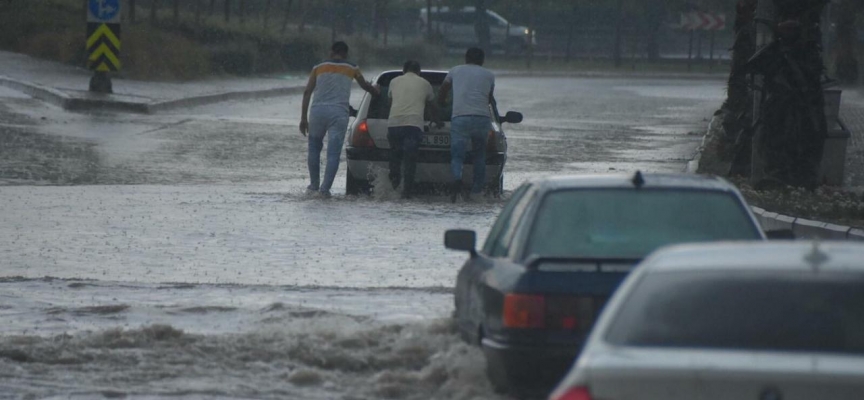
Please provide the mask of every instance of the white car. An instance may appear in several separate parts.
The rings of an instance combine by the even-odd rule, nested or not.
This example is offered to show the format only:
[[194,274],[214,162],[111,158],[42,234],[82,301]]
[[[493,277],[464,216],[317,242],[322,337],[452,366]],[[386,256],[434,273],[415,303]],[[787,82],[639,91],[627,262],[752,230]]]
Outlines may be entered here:
[[[387,137],[390,100],[386,95],[372,96],[367,93],[363,98],[346,137],[347,175],[346,194],[353,195],[370,192],[374,179],[386,178],[389,170],[390,146]],[[450,117],[452,106],[452,98],[447,100],[441,116],[444,125],[441,129],[431,124],[431,115],[427,114],[425,131],[418,154],[415,180],[418,189],[425,187],[438,187],[449,184],[453,181],[450,165],[451,156],[450,143]],[[486,184],[487,192],[497,196],[503,192],[504,167],[507,157],[507,142],[502,127],[503,122],[516,123],[522,122],[522,115],[517,112],[509,112],[503,117],[498,114],[496,107],[490,106],[491,119],[486,149]],[[381,93],[387,93],[391,80],[402,75],[402,71],[386,71],[377,76],[372,83],[380,86]],[[436,94],[446,75],[447,71],[422,71],[420,76],[428,80]],[[470,144],[463,170],[463,184],[469,188],[473,181],[472,150]]]
[[[462,8],[432,7],[432,15],[433,31],[443,39],[449,46],[476,46],[479,42],[475,27],[476,23],[476,8],[471,6]],[[525,49],[529,43],[536,44],[536,38],[527,27],[511,24],[496,12],[486,9],[487,22],[490,30],[490,43],[493,47],[506,50],[511,53],[518,53]],[[420,11],[420,20],[424,28],[429,22],[429,10],[423,7]]]
[[788,241],[784,242],[683,245],[660,250],[635,269],[609,301],[578,360],[549,398],[555,400],[857,400],[864,399],[864,244],[834,242],[824,244]]

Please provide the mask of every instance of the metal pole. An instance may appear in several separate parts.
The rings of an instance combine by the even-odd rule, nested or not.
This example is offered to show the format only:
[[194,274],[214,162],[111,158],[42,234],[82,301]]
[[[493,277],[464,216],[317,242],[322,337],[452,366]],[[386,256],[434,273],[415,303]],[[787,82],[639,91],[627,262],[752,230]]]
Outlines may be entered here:
[[688,55],[687,67],[688,71],[692,71],[692,55],[693,47],[694,35],[694,31],[695,30],[691,29],[689,34]]
[[713,70],[713,61],[715,45],[715,35],[716,31],[715,30],[711,30],[710,37],[710,45],[709,66],[709,70]]

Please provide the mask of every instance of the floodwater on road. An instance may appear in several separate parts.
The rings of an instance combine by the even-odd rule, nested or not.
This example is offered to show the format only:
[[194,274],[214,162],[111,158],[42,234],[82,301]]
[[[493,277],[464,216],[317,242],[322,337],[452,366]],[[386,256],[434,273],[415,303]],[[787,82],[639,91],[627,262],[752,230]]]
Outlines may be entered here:
[[506,169],[504,198],[451,205],[443,196],[429,195],[406,201],[384,187],[373,197],[344,197],[344,167],[329,200],[306,197],[305,139],[297,133],[300,100],[297,96],[215,104],[152,115],[67,113],[16,93],[0,92],[0,321],[0,398],[170,398],[451,399],[496,398],[485,379],[482,352],[459,341],[450,323],[453,283],[465,255],[443,249],[443,231],[452,228],[476,229],[482,239],[510,192],[526,179],[555,173],[681,172],[698,145],[711,113],[723,99],[722,82],[691,80],[537,78],[501,78],[495,90],[501,112],[520,111],[526,116],[522,124],[505,126],[510,152]]

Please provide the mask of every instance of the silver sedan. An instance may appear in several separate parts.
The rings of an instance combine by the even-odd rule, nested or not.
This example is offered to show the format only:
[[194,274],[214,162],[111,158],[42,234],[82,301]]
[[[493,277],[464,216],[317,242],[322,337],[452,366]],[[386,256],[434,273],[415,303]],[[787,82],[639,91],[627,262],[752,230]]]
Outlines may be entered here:
[[745,400],[864,400],[864,245],[848,243],[775,242],[771,243],[735,243],[678,246],[659,251],[644,261],[625,281],[610,301],[591,334],[585,348],[574,366],[550,397],[555,400],[674,400],[678,399]]

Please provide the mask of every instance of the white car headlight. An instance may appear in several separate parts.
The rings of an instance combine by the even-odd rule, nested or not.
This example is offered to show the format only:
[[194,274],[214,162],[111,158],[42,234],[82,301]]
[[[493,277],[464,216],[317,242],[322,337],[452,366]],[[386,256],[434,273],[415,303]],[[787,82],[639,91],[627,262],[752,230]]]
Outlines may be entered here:
[[524,32],[525,35],[530,35],[530,31],[529,29],[525,29]]

